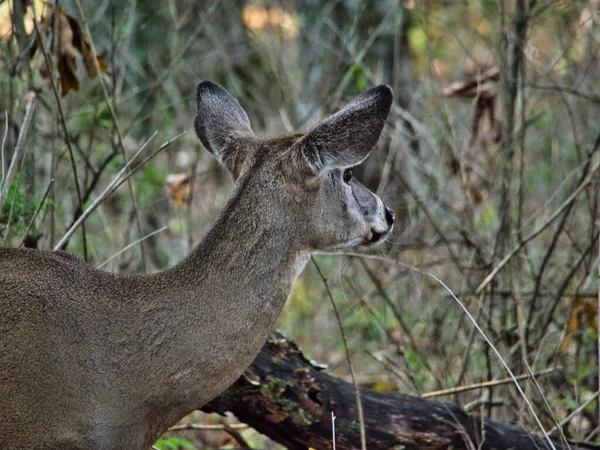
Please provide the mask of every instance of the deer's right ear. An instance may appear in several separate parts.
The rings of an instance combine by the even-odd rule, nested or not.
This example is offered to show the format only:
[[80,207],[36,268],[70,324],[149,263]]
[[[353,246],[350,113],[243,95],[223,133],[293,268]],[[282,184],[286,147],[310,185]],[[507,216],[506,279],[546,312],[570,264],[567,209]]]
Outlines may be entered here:
[[210,81],[204,81],[197,86],[197,112],[195,120],[195,130],[204,147],[235,175],[236,152],[239,147],[239,141],[249,137],[254,137],[247,114],[236,99],[222,87]]
[[352,101],[341,110],[321,123],[292,146],[291,151],[296,160],[296,168],[302,173],[309,176],[318,175],[329,170],[355,166],[365,160],[377,142],[383,128],[393,100],[393,90],[384,84],[367,91]]

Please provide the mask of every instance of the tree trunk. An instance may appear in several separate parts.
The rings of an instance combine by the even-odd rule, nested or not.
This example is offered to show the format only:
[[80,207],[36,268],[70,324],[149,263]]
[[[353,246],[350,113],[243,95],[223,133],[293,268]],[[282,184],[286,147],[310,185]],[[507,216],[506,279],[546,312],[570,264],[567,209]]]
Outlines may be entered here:
[[[305,358],[296,345],[281,336],[276,336],[267,342],[251,366],[228,390],[202,408],[204,412],[232,413],[240,420],[291,450],[313,448],[319,450],[333,448],[331,414],[335,413],[336,449],[360,449],[360,433],[356,410],[354,387],[349,383],[329,375]],[[370,450],[385,449],[478,449],[485,450],[516,449],[525,450],[551,449],[549,442],[542,437],[530,434],[519,427],[502,424],[467,414],[456,404],[431,401],[401,393],[383,393],[361,388],[361,395],[365,418],[367,445]],[[568,448],[560,440],[552,438],[556,450]],[[591,446],[571,444],[572,449],[595,448]]]

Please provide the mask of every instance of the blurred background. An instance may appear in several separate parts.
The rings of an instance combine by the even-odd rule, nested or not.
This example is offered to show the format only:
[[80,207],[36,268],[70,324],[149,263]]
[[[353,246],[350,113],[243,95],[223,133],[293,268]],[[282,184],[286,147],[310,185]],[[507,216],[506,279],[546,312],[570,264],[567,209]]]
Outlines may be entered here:
[[[225,86],[245,107],[257,135],[274,135],[307,130],[368,88],[384,82],[394,88],[395,102],[377,149],[356,175],[396,211],[397,225],[389,241],[375,249],[315,256],[339,309],[359,385],[378,390],[418,394],[506,378],[507,372],[450,292],[462,302],[516,375],[545,371],[535,382],[521,384],[546,430],[559,424],[568,438],[594,440],[599,430],[598,385],[598,154],[600,139],[600,0],[305,0],[271,1],[250,0],[82,1],[0,0],[0,129],[2,140],[2,180],[6,193],[0,216],[0,237],[5,245],[53,249],[84,210],[90,206],[146,141],[151,142],[131,166],[135,173],[101,204],[63,246],[98,268],[121,273],[152,273],[175,265],[201,239],[224,204],[231,186],[230,176],[202,147],[193,130],[196,84],[206,78]],[[312,262],[296,283],[277,327],[311,358],[328,366],[331,374],[350,379],[339,327],[323,282]],[[539,431],[521,396],[511,383],[443,395],[440,400],[456,402],[472,412]],[[227,448],[233,441],[220,430],[172,432],[156,444],[158,448]],[[256,448],[279,448],[253,430],[239,429]],[[224,419],[195,413],[185,421],[213,425]],[[8,170],[21,135],[21,149],[11,178]],[[35,112],[28,118],[25,111],[35,96]]]

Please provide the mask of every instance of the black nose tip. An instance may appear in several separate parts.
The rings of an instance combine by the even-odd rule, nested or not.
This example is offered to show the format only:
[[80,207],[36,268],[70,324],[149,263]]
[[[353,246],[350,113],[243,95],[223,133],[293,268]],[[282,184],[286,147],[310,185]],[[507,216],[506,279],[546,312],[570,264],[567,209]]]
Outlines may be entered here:
[[389,226],[393,225],[395,219],[395,215],[393,211],[393,210],[386,206],[385,207],[385,216],[386,222]]

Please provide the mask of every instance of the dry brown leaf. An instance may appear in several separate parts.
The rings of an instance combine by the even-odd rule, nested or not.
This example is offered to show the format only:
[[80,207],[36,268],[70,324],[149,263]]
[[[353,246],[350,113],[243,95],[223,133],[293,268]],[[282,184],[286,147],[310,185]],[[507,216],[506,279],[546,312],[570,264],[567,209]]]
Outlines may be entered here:
[[190,198],[190,177],[186,174],[172,174],[166,177],[166,186],[167,192],[169,196],[179,208],[187,204]]
[[597,317],[598,313],[597,304],[591,301],[586,301],[582,307],[583,311],[586,321],[586,325],[588,329],[592,329],[597,335],[598,331],[598,326]]
[[562,344],[562,350],[565,351],[572,338],[574,334],[578,331],[579,327],[579,322],[580,302],[579,298],[575,297],[571,299],[573,307],[566,334]]
[[[580,325],[584,325],[588,329],[592,329],[596,333],[598,333],[598,325],[596,320],[598,312],[597,306],[594,302],[588,301],[583,301],[583,303],[579,297],[572,297],[570,301],[573,307],[566,334],[562,344],[562,350],[565,351],[572,338],[580,329]],[[579,318],[583,319],[581,324]]]
[[103,60],[98,56],[96,56],[97,62],[98,62],[98,66],[101,72],[109,76],[111,75],[111,74]]
[[495,84],[499,79],[499,69],[495,66],[484,73],[484,74],[453,83],[449,86],[443,89],[441,93],[443,97],[452,98],[470,98],[496,96],[497,92],[497,88]]
[[76,68],[73,68],[72,63],[68,58],[59,58],[57,68],[59,72],[60,76],[61,88],[62,96],[64,96],[72,89],[78,92],[79,88],[79,82],[76,75]]
[[441,95],[447,98],[461,98],[476,99],[475,107],[471,127],[471,136],[469,145],[473,146],[480,132],[480,125],[484,116],[487,112],[489,118],[490,128],[493,134],[493,141],[497,143],[502,139],[502,125],[499,119],[495,115],[495,100],[498,94],[498,83],[500,75],[498,67],[494,67],[485,72],[484,74],[454,83],[443,89]]
[[[59,14],[58,23],[58,43],[57,68],[60,76],[62,97],[64,96],[71,90],[79,91],[79,81],[77,77],[77,58],[81,56],[87,73],[90,78],[94,78],[97,74],[97,69],[94,60],[94,55],[92,48],[81,27],[77,20],[73,17],[65,13],[64,8],[60,4],[58,7]],[[54,9],[49,14],[42,19],[40,26],[45,35],[52,28],[54,20]],[[97,56],[98,66],[103,73],[111,75],[101,58]],[[41,74],[46,78],[50,75],[44,64],[41,70]]]
[[97,73],[96,65],[94,61],[92,48],[76,19],[74,17],[64,14],[64,15],[68,21],[69,26],[72,31],[72,38],[71,42],[73,47],[82,55],[85,68],[88,75],[91,78],[95,77]]

